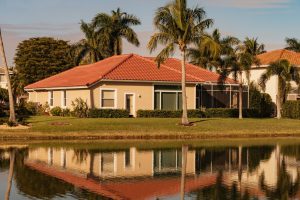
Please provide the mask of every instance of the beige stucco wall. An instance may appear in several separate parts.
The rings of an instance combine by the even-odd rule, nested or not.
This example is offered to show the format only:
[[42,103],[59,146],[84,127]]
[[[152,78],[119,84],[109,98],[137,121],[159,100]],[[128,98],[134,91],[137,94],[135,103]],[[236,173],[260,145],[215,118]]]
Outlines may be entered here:
[[[112,89],[116,90],[116,109],[125,109],[125,94],[130,93],[134,94],[134,102],[135,112],[140,109],[145,110],[150,110],[154,109],[154,83],[136,83],[114,82],[106,82],[104,83],[100,83],[96,85],[90,89],[78,89],[66,90],[67,96],[67,107],[71,109],[72,108],[71,103],[77,98],[81,98],[87,101],[89,107],[100,108],[100,89]],[[36,102],[41,104],[45,104],[49,99],[48,95],[48,91],[29,91],[29,101]],[[196,105],[196,89],[194,84],[190,85],[187,85],[187,105],[188,109],[195,109]],[[62,107],[62,90],[54,90],[54,107],[57,106]]]

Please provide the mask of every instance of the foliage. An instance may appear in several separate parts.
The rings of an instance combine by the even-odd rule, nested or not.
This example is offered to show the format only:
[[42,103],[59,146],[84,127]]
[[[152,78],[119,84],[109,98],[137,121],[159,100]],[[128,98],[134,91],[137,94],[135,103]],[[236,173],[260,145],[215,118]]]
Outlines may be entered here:
[[27,85],[69,69],[75,65],[71,56],[70,53],[71,46],[66,41],[53,39],[48,37],[41,37],[39,38],[31,38],[27,40],[22,41],[17,47],[16,54],[14,59],[15,63],[15,74],[12,79],[13,90],[18,92]]
[[0,102],[8,102],[9,98],[8,97],[8,90],[3,88],[0,88]]
[[89,112],[89,117],[92,118],[128,118],[130,114],[129,111],[122,109],[90,109]]
[[50,110],[51,115],[54,116],[61,116],[62,112],[62,109],[58,106],[54,107]]
[[289,50],[297,52],[300,52],[300,40],[299,40],[295,38],[286,38],[286,41],[287,45],[286,49]]
[[274,116],[276,104],[272,102],[272,100],[269,94],[265,93],[261,93],[257,86],[253,83],[251,83],[249,87],[249,100],[250,108],[258,110],[260,114],[259,113],[260,117],[270,117]]
[[68,108],[64,108],[66,109],[62,109],[61,114],[62,115],[60,116],[67,117],[71,116],[71,110]]
[[[157,110],[138,110],[137,113],[137,117],[142,118],[178,118],[182,116],[182,111],[180,110],[173,111]],[[188,117],[195,118],[200,118],[205,116],[203,112],[204,111],[198,110],[188,110]]]
[[[235,118],[239,116],[239,109],[223,108],[209,108],[205,110],[205,116],[208,118]],[[243,109],[244,117],[249,118],[256,118],[260,117],[259,112],[258,110],[254,109]]]
[[283,104],[282,113],[283,117],[287,118],[296,119],[300,119],[300,101],[288,101]]
[[246,37],[246,38],[243,43],[244,43],[244,44],[246,48],[246,52],[247,52],[252,55],[258,55],[266,52],[265,49],[265,45],[263,44],[259,44],[258,42],[258,38],[250,38]]
[[21,102],[18,106],[16,110],[18,115],[21,116],[41,115],[43,115],[47,113],[47,104],[43,105],[33,102]]
[[88,111],[89,109],[86,101],[85,101],[81,98],[76,98],[73,102],[72,100],[72,104],[71,104],[73,108],[72,110],[72,114],[76,117],[83,118],[88,117]]

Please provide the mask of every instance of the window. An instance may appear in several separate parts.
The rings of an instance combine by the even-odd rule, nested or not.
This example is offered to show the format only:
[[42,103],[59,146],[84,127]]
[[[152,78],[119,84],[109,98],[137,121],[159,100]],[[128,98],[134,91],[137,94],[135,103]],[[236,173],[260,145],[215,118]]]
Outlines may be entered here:
[[66,107],[67,105],[67,95],[66,91],[62,91],[62,107]]
[[49,105],[52,106],[54,105],[54,96],[53,91],[49,91],[48,96],[49,94]]
[[182,98],[181,87],[176,85],[155,85],[154,88],[155,89],[154,96],[154,109],[159,110],[181,110],[182,108]]
[[104,108],[115,108],[116,106],[116,102],[115,104],[116,98],[115,100],[116,91],[114,90],[108,89],[104,89],[106,90],[101,90],[101,107]]

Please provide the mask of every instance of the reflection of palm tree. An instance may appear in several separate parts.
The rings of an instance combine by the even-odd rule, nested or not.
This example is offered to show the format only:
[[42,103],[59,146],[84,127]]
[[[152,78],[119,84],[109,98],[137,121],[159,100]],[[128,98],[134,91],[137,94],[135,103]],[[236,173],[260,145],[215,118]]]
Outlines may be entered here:
[[268,187],[265,180],[265,177],[264,172],[260,177],[260,186],[261,190],[263,190],[268,198],[276,200],[276,199],[281,200],[286,200],[291,198],[295,198],[295,196],[297,193],[298,189],[300,185],[300,177],[298,173],[295,181],[293,181],[293,179],[291,175],[287,172],[286,167],[284,160],[283,160],[278,171],[277,182],[275,187]]
[[15,152],[16,151],[12,150],[10,152],[10,164],[8,177],[7,182],[7,189],[5,195],[5,200],[9,200],[10,193],[11,189],[13,174],[14,169],[15,157]]
[[188,146],[184,146],[186,145],[182,146],[182,165],[181,180],[181,200],[184,200],[184,196],[185,192],[184,193],[185,187],[185,180],[186,170],[187,158]]

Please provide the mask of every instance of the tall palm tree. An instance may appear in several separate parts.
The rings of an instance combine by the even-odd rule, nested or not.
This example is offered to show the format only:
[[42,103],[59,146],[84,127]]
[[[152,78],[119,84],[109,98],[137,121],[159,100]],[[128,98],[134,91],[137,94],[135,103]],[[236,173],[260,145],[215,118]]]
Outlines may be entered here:
[[300,52],[300,40],[299,40],[295,38],[286,38],[287,47],[286,48],[287,50],[291,50],[296,52]]
[[225,56],[223,59],[224,64],[220,70],[220,74],[221,74],[220,78],[222,82],[230,75],[232,75],[232,78],[239,83],[239,119],[243,118],[243,75],[245,73],[249,83],[249,79],[250,73],[249,71],[251,67],[254,63],[258,65],[259,63],[258,59],[253,55],[248,52],[246,46],[243,44],[237,46],[233,52]]
[[263,44],[259,44],[258,42],[258,38],[252,38],[246,37],[246,38],[243,43],[244,43],[247,52],[252,55],[258,55],[266,52],[265,49],[265,45]]
[[266,70],[261,76],[260,81],[260,85],[264,91],[266,87],[266,82],[273,76],[277,76],[278,80],[277,93],[276,99],[277,111],[277,118],[280,119],[281,117],[281,113],[282,105],[285,101],[287,93],[291,86],[291,81],[295,81],[298,86],[300,85],[300,71],[297,67],[290,64],[289,61],[285,60],[279,60],[279,61],[271,63]]
[[75,57],[75,63],[76,65],[84,63],[84,64],[93,63],[94,63],[105,58],[109,56],[109,53],[107,49],[104,41],[101,35],[100,35],[95,32],[95,27],[91,24],[86,23],[83,21],[81,21],[81,29],[85,36],[85,39],[80,40],[79,42],[74,45],[73,46],[71,50],[72,55]]
[[148,47],[151,53],[157,48],[158,44],[161,44],[165,46],[160,52],[155,59],[158,64],[158,67],[169,57],[174,54],[176,47],[178,47],[181,53],[182,61],[181,60],[182,72],[182,78],[181,82],[182,90],[182,108],[183,112],[182,117],[182,125],[188,125],[189,123],[187,113],[186,81],[186,52],[189,45],[202,35],[205,29],[210,27],[213,23],[213,19],[206,19],[204,9],[200,8],[191,9],[187,8],[187,4],[186,0],[175,0],[163,7],[158,8],[155,15],[154,20],[154,24],[158,32],[151,36],[151,38],[148,44]]
[[139,42],[138,37],[135,31],[130,27],[142,24],[136,16],[121,11],[119,7],[116,11],[112,11],[110,15],[105,13],[101,13],[95,16],[92,22],[93,25],[96,29],[97,34],[103,38],[106,42],[109,47],[110,53],[113,55],[118,55],[122,54],[122,39],[126,39],[130,43],[136,46],[139,46]]
[[195,43],[195,47],[189,48],[187,53],[191,63],[210,70],[215,69],[222,65],[222,61],[221,56],[224,55],[228,54],[233,51],[233,46],[238,44],[239,40],[235,37],[229,36],[222,38],[219,30],[215,29],[210,36],[210,34],[205,34],[200,37]]
[[6,58],[5,56],[5,52],[3,42],[1,32],[1,28],[0,31],[0,54],[2,61],[4,65],[4,69],[7,82],[7,85],[9,97],[9,104],[10,112],[9,121],[13,123],[16,123],[15,111],[14,102],[13,94],[11,84],[10,78],[9,71]]

